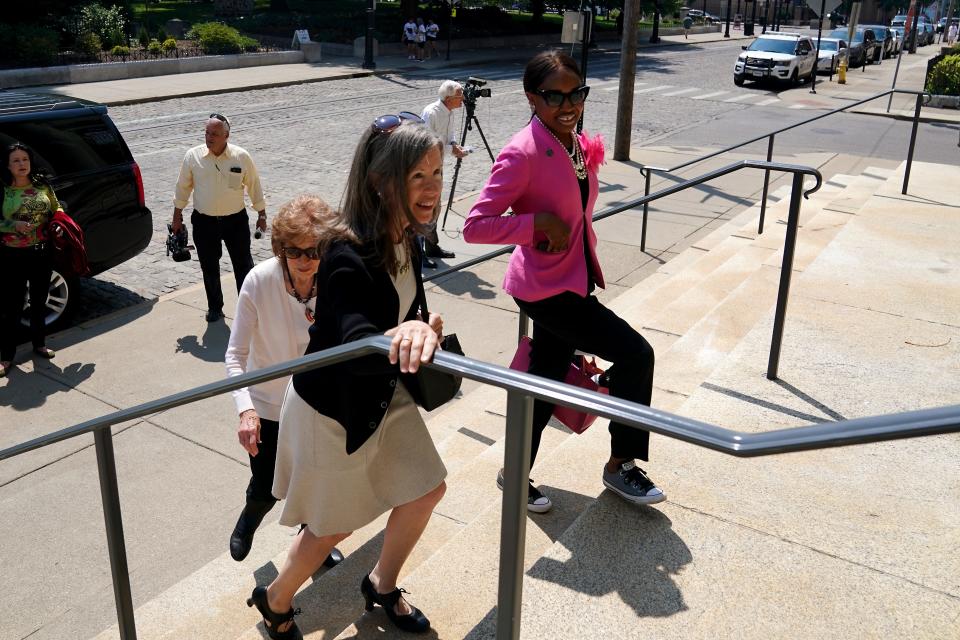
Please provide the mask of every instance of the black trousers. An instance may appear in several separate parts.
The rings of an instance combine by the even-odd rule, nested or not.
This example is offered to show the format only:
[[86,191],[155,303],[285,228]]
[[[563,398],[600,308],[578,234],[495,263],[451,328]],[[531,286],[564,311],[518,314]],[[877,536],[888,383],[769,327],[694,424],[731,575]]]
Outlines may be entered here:
[[246,491],[247,500],[253,502],[276,502],[277,500],[272,493],[272,489],[276,460],[279,422],[260,418],[260,439],[257,456],[249,456],[251,472],[251,478]]
[[193,227],[193,238],[202,272],[208,307],[208,311],[221,311],[224,305],[220,279],[219,262],[222,255],[222,244],[226,246],[232,265],[238,293],[247,274],[254,267],[251,252],[251,241],[247,213],[245,209],[237,213],[225,216],[210,216],[194,210],[191,216],[191,223]]
[[30,286],[30,331],[32,344],[35,349],[45,347],[45,329],[46,303],[52,270],[52,256],[48,245],[39,245],[35,247],[15,248],[0,246],[0,361],[12,361],[17,348],[16,339],[19,324],[22,314],[27,282]]
[[[563,381],[576,349],[594,355],[613,363],[608,371],[610,395],[649,406],[652,394],[655,359],[653,347],[625,321],[604,306],[592,295],[583,297],[569,291],[536,302],[528,302],[514,298],[516,303],[533,321],[529,373],[558,381]],[[611,421],[609,428],[611,436],[611,455],[616,458],[648,460],[649,432]],[[538,400],[534,402],[531,466],[535,460],[543,431],[554,409],[553,404]]]

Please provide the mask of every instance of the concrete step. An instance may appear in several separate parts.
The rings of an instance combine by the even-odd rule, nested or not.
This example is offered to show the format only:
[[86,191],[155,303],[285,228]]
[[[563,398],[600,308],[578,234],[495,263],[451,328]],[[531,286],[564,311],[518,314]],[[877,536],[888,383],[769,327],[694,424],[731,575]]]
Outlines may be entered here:
[[[875,637],[879,636],[954,637],[960,632],[960,560],[952,550],[960,533],[959,480],[954,468],[960,449],[960,436],[951,435],[742,460],[654,435],[650,471],[671,499],[657,508],[632,508],[606,494],[592,504],[525,575],[522,638],[578,638],[617,635],[627,626],[637,637]],[[942,375],[960,363],[960,328],[942,310],[960,308],[960,232],[954,223],[960,180],[937,200],[894,196],[890,180],[873,195],[843,194],[840,207],[860,200],[858,215],[826,209],[805,224],[806,231],[845,219],[846,223],[794,279],[778,382],[764,378],[773,317],[761,319],[681,408],[680,414],[744,431],[758,431],[960,402],[960,375]],[[743,602],[750,602],[749,624],[744,625]],[[904,225],[897,213],[906,210],[912,224]],[[724,304],[746,290],[748,280]]]

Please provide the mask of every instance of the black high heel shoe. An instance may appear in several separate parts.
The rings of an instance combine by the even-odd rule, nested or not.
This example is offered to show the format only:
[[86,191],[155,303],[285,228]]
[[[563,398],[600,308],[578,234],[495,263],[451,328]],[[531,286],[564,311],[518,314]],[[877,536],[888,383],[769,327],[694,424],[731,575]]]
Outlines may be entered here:
[[367,574],[361,582],[361,592],[366,601],[365,608],[368,612],[373,610],[374,604],[378,604],[382,607],[393,624],[402,631],[414,633],[424,633],[430,630],[430,622],[419,609],[408,604],[412,610],[411,614],[401,615],[396,613],[395,606],[399,600],[406,591],[400,587],[386,594],[376,592]]
[[[296,623],[292,622],[295,616],[301,613],[300,609],[292,609],[282,614],[275,613],[269,607],[266,587],[256,587],[251,596],[246,602],[248,607],[256,606],[264,620],[264,625],[271,640],[303,640],[303,636]],[[290,627],[282,632],[276,630],[287,622],[291,622]]]

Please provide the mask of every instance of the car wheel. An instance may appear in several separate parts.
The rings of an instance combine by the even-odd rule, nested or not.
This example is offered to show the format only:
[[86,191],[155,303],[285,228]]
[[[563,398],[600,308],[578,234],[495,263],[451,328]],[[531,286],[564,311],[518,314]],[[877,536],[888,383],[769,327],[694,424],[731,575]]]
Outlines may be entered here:
[[790,78],[790,83],[795,86],[799,85],[800,83],[799,73],[798,69],[794,69],[794,70]]
[[[46,302],[45,326],[49,329],[61,327],[74,311],[79,286],[78,278],[62,275],[58,270],[54,269],[51,276]],[[29,327],[29,283],[26,293],[21,321],[25,327]]]
[[734,79],[734,84],[739,87],[744,85],[744,78],[741,76],[737,77],[735,74]]

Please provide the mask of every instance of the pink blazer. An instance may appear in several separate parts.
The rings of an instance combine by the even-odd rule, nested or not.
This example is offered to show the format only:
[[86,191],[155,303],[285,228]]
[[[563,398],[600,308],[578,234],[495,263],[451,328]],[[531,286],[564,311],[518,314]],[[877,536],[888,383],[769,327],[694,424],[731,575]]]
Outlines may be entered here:
[[[596,236],[592,227],[592,213],[598,190],[597,169],[603,158],[602,140],[581,134],[580,141],[586,156],[590,189],[585,212],[582,207],[581,195],[572,164],[566,151],[538,119],[533,118],[528,126],[516,133],[500,153],[486,184],[466,220],[463,230],[464,238],[468,243],[517,245],[511,257],[503,283],[504,290],[512,296],[531,303],[568,291],[587,296],[587,271],[582,238],[585,224],[594,278],[602,289],[605,285],[596,253]],[[553,212],[572,229],[567,251],[560,253],[550,253],[536,249],[537,244],[547,238],[544,233],[534,231],[534,213]],[[513,212],[504,216],[509,208]]]

